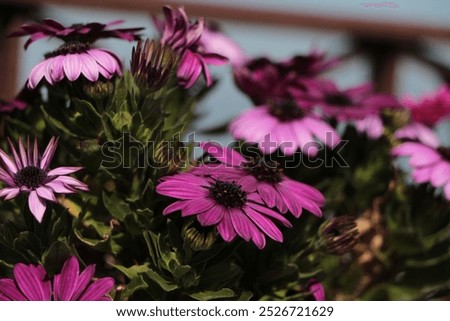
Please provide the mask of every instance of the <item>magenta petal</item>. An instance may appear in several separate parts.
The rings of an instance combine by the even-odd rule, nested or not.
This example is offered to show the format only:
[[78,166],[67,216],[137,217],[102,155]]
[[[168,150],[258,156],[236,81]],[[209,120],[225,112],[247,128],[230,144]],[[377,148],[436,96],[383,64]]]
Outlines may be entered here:
[[197,220],[199,221],[202,226],[209,226],[218,224],[222,219],[225,211],[223,207],[219,205],[215,205],[206,211],[197,216]]
[[215,201],[209,198],[201,198],[199,199],[189,200],[185,202],[184,207],[181,209],[182,213],[182,217],[187,216],[199,214],[209,210],[212,207],[216,205]]
[[234,229],[238,235],[247,241],[251,240],[252,236],[252,230],[256,229],[256,227],[243,212],[239,209],[231,209],[230,212],[231,221],[233,225]]
[[9,200],[15,198],[20,192],[20,188],[16,187],[8,187],[1,190],[0,191],[0,197],[4,197],[4,200]]
[[114,279],[110,277],[105,277],[107,278],[102,278],[92,283],[81,296],[80,295],[79,301],[97,301],[101,299],[103,297],[111,290],[114,285]]
[[49,176],[53,176],[66,175],[71,174],[78,171],[82,169],[82,167],[59,167],[49,171],[47,174]]
[[80,56],[82,67],[81,73],[89,80],[93,82],[97,80],[99,76],[99,69],[97,64],[94,58],[93,58],[88,54],[84,53],[80,55]]
[[37,192],[38,196],[42,198],[50,201],[57,202],[56,198],[51,189],[52,188],[44,187],[46,186],[41,186],[36,189],[36,194]]
[[58,141],[55,137],[52,137],[52,138],[48,144],[44,152],[40,162],[40,168],[43,170],[47,170],[50,163],[52,159],[57,147]]
[[220,145],[209,142],[203,142],[199,145],[204,151],[223,163],[234,166],[241,166],[245,159],[241,154],[234,150],[229,148],[224,148]]
[[81,55],[79,54],[69,54],[64,57],[63,69],[64,67],[64,72],[68,80],[73,81],[74,81],[79,78],[82,68],[82,64]]
[[0,295],[4,296],[3,300],[6,301],[27,301],[27,299],[20,291],[17,287],[13,279],[0,279]]
[[292,227],[292,224],[282,215],[266,207],[262,206],[258,204],[248,202],[247,205],[258,212],[265,214],[265,215],[273,218],[280,222],[285,226],[290,227]]
[[79,265],[76,257],[70,257],[64,264],[60,274],[54,277],[54,284],[53,288],[55,301],[67,301],[71,300],[74,292],[77,286],[77,281],[79,273]]
[[272,208],[276,205],[276,199],[278,196],[279,198],[278,193],[272,185],[267,183],[262,182],[258,184],[257,189],[258,193],[260,194],[262,199],[267,205],[268,206]]
[[445,184],[449,181],[450,181],[450,163],[448,163],[444,161],[442,161],[433,168],[431,175],[431,184],[436,187],[439,187]]
[[57,82],[61,81],[64,77],[64,56],[57,56],[53,58],[51,76],[54,83]]
[[79,300],[80,295],[85,291],[89,283],[90,283],[95,272],[95,265],[90,265],[86,267],[86,268],[79,276],[77,282],[77,286],[72,296],[72,300]]
[[41,223],[46,209],[46,205],[44,201],[38,196],[36,191],[31,191],[29,196],[28,199],[29,208],[31,212],[38,222]]
[[13,161],[10,158],[1,148],[0,150],[0,157],[2,161],[6,167],[5,169],[7,170],[10,175],[12,175],[16,173],[18,169],[17,168]]
[[233,227],[230,216],[231,215],[230,210],[227,210],[223,215],[221,222],[218,224],[217,229],[222,238],[227,242],[231,242],[236,236],[236,233]]
[[31,301],[47,301],[51,299],[51,284],[49,280],[45,280],[47,276],[45,271],[42,266],[27,266],[20,263],[15,265],[14,270],[14,276],[18,286],[27,299]]
[[47,60],[44,60],[44,61],[35,66],[31,71],[28,79],[27,86],[28,88],[33,89],[37,87],[39,83],[45,75],[46,70],[47,66]]
[[320,282],[316,282],[311,285],[310,285],[309,289],[311,292],[316,301],[322,301],[326,300],[325,291],[325,290],[323,286]]
[[279,229],[273,222],[251,208],[247,206],[244,210],[247,215],[258,227],[260,229],[267,235],[274,240],[279,242],[283,242],[283,236],[280,230]]

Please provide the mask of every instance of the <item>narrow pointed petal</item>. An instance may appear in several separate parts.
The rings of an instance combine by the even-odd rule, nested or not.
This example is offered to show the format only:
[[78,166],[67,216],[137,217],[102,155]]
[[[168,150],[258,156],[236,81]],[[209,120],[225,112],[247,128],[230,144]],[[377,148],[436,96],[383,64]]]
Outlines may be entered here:
[[41,223],[44,215],[45,214],[46,206],[45,201],[44,201],[38,196],[36,191],[31,191],[28,198],[29,209],[38,222]]
[[101,299],[103,297],[111,290],[115,283],[113,278],[109,277],[105,277],[98,280],[91,284],[81,296],[80,295],[79,301],[97,301]]
[[72,298],[77,286],[78,277],[79,273],[79,264],[76,257],[70,257],[64,264],[60,274],[55,276],[54,281],[54,286],[53,288],[55,301],[70,301]]
[[6,169],[11,176],[13,176],[18,170],[16,165],[5,152],[1,149],[0,150],[0,158],[6,167],[5,169]]
[[44,61],[35,66],[31,71],[28,79],[27,86],[29,89],[33,89],[37,87],[39,83],[44,77],[47,66],[48,61],[44,59]]
[[40,166],[41,170],[47,170],[53,157],[57,147],[58,143],[58,139],[54,137],[52,137],[45,150],[41,159]]
[[77,286],[72,296],[72,300],[79,300],[80,295],[85,291],[89,283],[90,283],[95,272],[95,265],[90,265],[86,267],[86,268],[80,275],[78,278],[77,282]]
[[23,167],[25,167],[29,166],[27,154],[22,140],[23,139],[19,138],[19,149],[21,160],[21,164],[22,162]]
[[53,193],[52,189],[44,186],[43,186],[36,188],[36,194],[37,192],[38,196],[42,198],[53,202],[57,202],[57,200],[54,194]]
[[274,240],[279,242],[283,242],[283,236],[281,232],[277,226],[270,220],[262,215],[251,208],[247,206],[244,210],[247,215],[258,227],[261,230],[267,235]]
[[10,301],[27,301],[27,299],[21,292],[17,287],[13,279],[0,279],[0,295],[2,295],[7,299],[3,299],[3,300]]
[[216,205],[201,214],[197,216],[197,220],[199,221],[202,226],[208,226],[215,225],[222,221],[223,217],[225,211],[223,207],[219,205]]
[[26,167],[22,165],[21,159],[18,154],[13,144],[9,138],[8,137],[8,142],[10,150],[11,151],[13,155],[13,159],[16,165],[18,170],[23,169],[21,168]]
[[82,169],[84,167],[59,167],[54,169],[53,169],[48,172],[48,176],[53,176],[66,175],[74,173]]
[[20,192],[20,188],[16,187],[7,187],[0,190],[0,197],[4,197],[4,200],[7,200],[15,198]]
[[222,238],[227,242],[231,242],[236,236],[236,233],[233,227],[230,216],[231,215],[229,210],[227,210],[224,214],[221,222],[218,224],[217,229]]
[[29,301],[49,301],[51,298],[51,285],[49,280],[45,280],[46,276],[45,270],[40,266],[35,267],[33,266],[27,266],[21,263],[15,265],[14,270],[14,276],[19,288]]

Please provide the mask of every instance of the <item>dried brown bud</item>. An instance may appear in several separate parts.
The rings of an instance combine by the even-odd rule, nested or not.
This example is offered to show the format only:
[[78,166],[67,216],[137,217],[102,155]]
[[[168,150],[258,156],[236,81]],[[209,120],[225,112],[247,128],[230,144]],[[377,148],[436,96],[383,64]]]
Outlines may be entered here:
[[342,255],[348,252],[355,246],[358,241],[358,232],[356,223],[354,218],[350,216],[336,216],[331,218],[320,226],[320,231],[321,243],[327,252],[331,254],[338,255]]

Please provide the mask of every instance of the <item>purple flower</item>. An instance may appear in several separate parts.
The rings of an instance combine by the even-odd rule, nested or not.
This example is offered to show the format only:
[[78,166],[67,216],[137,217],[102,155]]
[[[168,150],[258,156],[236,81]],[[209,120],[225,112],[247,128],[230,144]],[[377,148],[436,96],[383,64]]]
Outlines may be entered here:
[[337,119],[339,121],[351,121],[362,120],[367,117],[373,115],[378,115],[382,108],[394,107],[398,105],[396,99],[390,95],[373,93],[373,89],[372,84],[368,83],[342,90],[337,87],[334,82],[327,80],[323,80],[315,83],[316,87],[310,85],[304,99],[308,99],[320,106],[324,116]]
[[236,181],[227,175],[208,176],[210,170],[199,168],[193,173],[182,173],[172,176],[164,177],[156,188],[157,193],[179,199],[164,209],[163,214],[166,215],[180,210],[182,217],[195,216],[202,226],[215,226],[218,232],[226,242],[230,242],[238,235],[246,241],[251,241],[260,249],[264,248],[266,243],[265,235],[278,242],[283,242],[283,235],[274,222],[282,223],[284,226],[291,227],[290,222],[282,215],[266,207],[262,199],[256,191],[254,184],[250,184],[244,179]]
[[54,51],[47,55],[45,60],[35,66],[31,71],[27,81],[28,88],[35,89],[43,78],[51,85],[61,81],[65,78],[71,81],[75,81],[82,75],[91,82],[97,81],[101,75],[108,80],[115,75],[122,76],[121,64],[117,56],[107,50],[103,49],[92,48],[89,43],[73,42],[69,42],[64,44]]
[[26,265],[21,263],[14,265],[14,279],[9,279],[5,278],[0,280],[0,301],[109,301],[112,299],[107,295],[114,285],[114,280],[109,277],[101,278],[92,282],[92,278],[95,272],[95,265],[89,265],[84,271],[80,273],[79,268],[79,263],[76,257],[70,257],[64,264],[60,274],[54,276],[53,281],[49,278],[43,266]]
[[186,88],[192,87],[202,73],[205,78],[208,87],[213,83],[207,64],[220,65],[229,61],[224,56],[207,51],[200,39],[204,30],[204,20],[200,19],[194,23],[190,22],[183,8],[172,9],[171,7],[167,6],[163,8],[166,20],[163,22],[155,18],[155,24],[162,34],[161,39],[162,44],[170,47],[178,54],[181,59],[178,68],[177,75],[180,85]]
[[421,123],[427,126],[433,126],[442,120],[450,118],[450,87],[443,85],[434,93],[427,94],[423,96],[417,101],[411,97],[407,97],[402,100],[402,102],[410,111],[413,122]]
[[201,146],[204,151],[222,164],[219,166],[216,164],[206,164],[192,170],[206,173],[209,169],[209,175],[213,177],[217,175],[226,175],[237,181],[244,181],[246,185],[257,191],[266,205],[271,208],[276,207],[281,213],[285,213],[289,210],[296,218],[300,217],[304,209],[319,217],[323,216],[320,208],[324,205],[325,199],[321,192],[315,188],[306,184],[291,179],[284,175],[283,171],[276,162],[257,158],[255,159],[247,159],[236,151],[210,143],[202,143]]
[[21,193],[28,193],[28,204],[31,212],[38,222],[42,221],[46,208],[46,201],[56,202],[55,193],[62,193],[67,194],[74,193],[78,190],[87,191],[88,189],[87,185],[68,175],[82,169],[79,167],[60,167],[50,170],[49,166],[56,150],[57,146],[57,140],[54,136],[50,141],[42,156],[39,155],[37,140],[36,138],[32,146],[28,140],[26,149],[21,137],[19,140],[19,152],[18,154],[12,143],[8,140],[11,151],[13,155],[13,160],[0,148],[0,180],[8,186],[0,190],[0,196],[6,200],[13,199]]
[[247,60],[247,58],[240,46],[228,36],[218,30],[214,30],[209,28],[205,28],[202,33],[200,40],[201,46],[204,48],[205,52],[214,53],[226,57],[233,67],[237,68],[245,64]]
[[307,88],[305,83],[314,83],[317,81],[315,77],[337,64],[338,59],[325,60],[325,54],[314,51],[307,55],[300,55],[281,62],[275,62],[267,58],[259,58],[251,60],[241,67],[236,69],[234,74],[236,83],[239,88],[250,97],[255,104],[259,105],[267,103],[269,100],[280,99],[292,99],[300,93],[304,94]]
[[433,186],[437,188],[443,187],[445,198],[450,201],[450,148],[439,146],[428,145],[424,140],[420,140],[417,142],[405,142],[393,148],[392,153],[393,156],[405,156],[410,157],[409,163],[412,168],[412,180],[420,184],[429,182]]
[[309,290],[316,301],[324,301],[326,300],[325,289],[322,283],[314,279],[312,279],[309,283]]
[[339,143],[340,138],[335,129],[319,118],[311,113],[299,107],[294,103],[288,101],[261,106],[245,111],[230,124],[230,130],[233,136],[237,139],[242,139],[248,142],[258,144],[260,150],[266,154],[272,154],[278,147],[286,155],[293,155],[298,149],[307,154],[313,156],[317,154],[318,150],[317,141],[321,142],[328,146],[333,147]]
[[17,37],[30,35],[30,37],[25,44],[25,49],[27,49],[29,45],[35,41],[46,38],[53,37],[59,38],[65,42],[70,42],[74,41],[88,43],[92,43],[99,39],[108,38],[117,38],[130,41],[141,39],[137,32],[142,30],[145,28],[135,28],[107,29],[110,27],[124,22],[120,20],[113,21],[106,24],[99,23],[77,24],[67,27],[52,19],[45,19],[39,24],[25,24],[21,26],[21,30],[12,33],[10,36]]
[[414,122],[395,131],[395,137],[398,139],[414,140],[418,140],[422,142],[427,145],[434,147],[439,147],[439,139],[435,134],[432,129],[418,122]]

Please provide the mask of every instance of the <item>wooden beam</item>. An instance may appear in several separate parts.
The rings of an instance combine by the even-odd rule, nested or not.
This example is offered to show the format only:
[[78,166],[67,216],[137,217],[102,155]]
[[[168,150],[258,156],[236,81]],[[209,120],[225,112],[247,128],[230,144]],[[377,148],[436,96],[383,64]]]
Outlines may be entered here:
[[165,3],[174,6],[184,6],[189,14],[194,15],[238,21],[248,23],[256,23],[295,27],[305,27],[346,31],[359,36],[388,38],[393,39],[418,39],[426,37],[450,40],[450,29],[411,22],[403,22],[389,21],[383,22],[351,17],[341,18],[317,14],[256,8],[230,6],[208,3],[189,2],[150,0],[134,0],[130,1],[118,0],[104,0],[100,1],[86,0],[0,0],[0,3],[8,3],[38,5],[52,4],[66,6],[96,7],[140,12],[157,13],[161,12],[161,8]]

